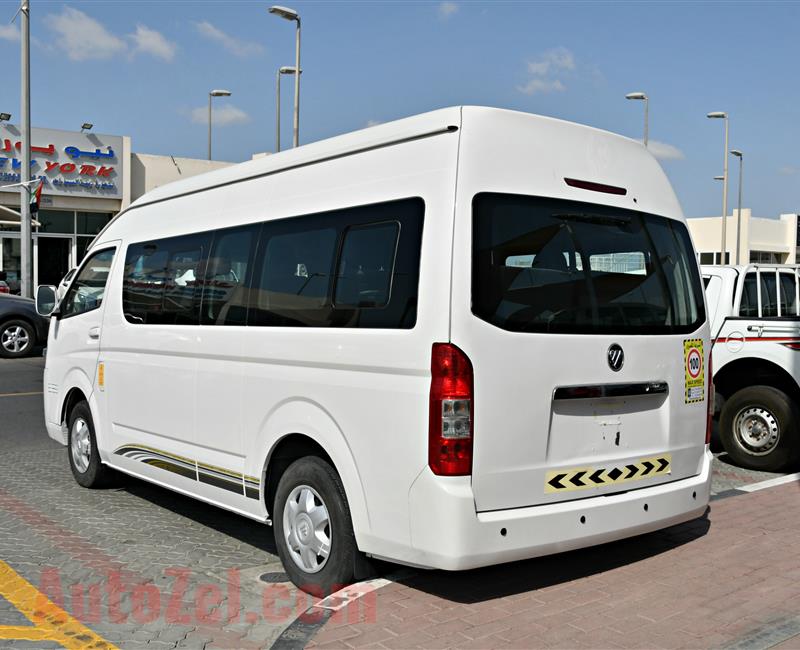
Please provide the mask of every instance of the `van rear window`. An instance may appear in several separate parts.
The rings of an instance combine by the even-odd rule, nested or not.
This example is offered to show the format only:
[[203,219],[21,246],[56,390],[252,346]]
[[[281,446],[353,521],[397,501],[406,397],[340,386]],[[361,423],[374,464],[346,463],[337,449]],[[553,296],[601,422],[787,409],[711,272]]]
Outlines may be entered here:
[[574,201],[507,194],[481,193],[473,199],[473,234],[472,311],[478,317],[508,331],[589,334],[654,334],[694,332],[705,320],[702,286],[687,228],[679,221],[636,211]]

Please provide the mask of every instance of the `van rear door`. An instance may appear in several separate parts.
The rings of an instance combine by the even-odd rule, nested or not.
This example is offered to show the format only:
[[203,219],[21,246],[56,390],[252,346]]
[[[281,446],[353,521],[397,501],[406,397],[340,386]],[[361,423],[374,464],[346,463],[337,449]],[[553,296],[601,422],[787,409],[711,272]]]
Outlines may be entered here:
[[620,492],[697,475],[705,444],[706,404],[705,366],[709,351],[702,285],[687,228],[681,221],[636,211],[568,200],[484,192],[473,199],[471,314],[461,316],[454,305],[451,342],[465,350],[474,368],[474,434],[472,483],[478,512],[514,508]]

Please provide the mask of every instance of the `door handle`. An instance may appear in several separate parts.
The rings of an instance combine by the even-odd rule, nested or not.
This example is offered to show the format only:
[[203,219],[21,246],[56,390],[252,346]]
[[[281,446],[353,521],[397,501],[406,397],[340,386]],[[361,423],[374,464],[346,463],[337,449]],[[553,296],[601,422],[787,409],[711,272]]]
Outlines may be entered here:
[[88,335],[90,339],[99,339],[100,335],[100,329],[99,325],[94,327],[90,328],[88,332]]

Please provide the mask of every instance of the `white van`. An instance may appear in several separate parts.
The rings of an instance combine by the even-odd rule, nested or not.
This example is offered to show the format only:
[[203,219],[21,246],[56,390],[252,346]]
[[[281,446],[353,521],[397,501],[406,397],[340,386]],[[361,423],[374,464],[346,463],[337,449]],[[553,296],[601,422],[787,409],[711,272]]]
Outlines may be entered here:
[[489,108],[453,107],[355,132],[155,189],[116,217],[97,238],[52,318],[44,382],[49,435],[68,446],[72,470],[79,484],[93,488],[112,468],[275,526],[277,548],[292,581],[310,590],[326,591],[352,580],[364,556],[428,568],[465,569],[559,552],[658,529],[704,515],[709,497],[711,455],[707,446],[709,332],[699,268],[679,204],[658,162],[637,142],[603,131],[545,117]]

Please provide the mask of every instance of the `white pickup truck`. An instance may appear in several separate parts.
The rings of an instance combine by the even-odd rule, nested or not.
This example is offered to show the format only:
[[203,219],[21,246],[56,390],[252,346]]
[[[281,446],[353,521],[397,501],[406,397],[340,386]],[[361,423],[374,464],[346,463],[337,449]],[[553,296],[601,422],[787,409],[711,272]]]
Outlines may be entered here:
[[718,417],[720,441],[734,463],[747,468],[768,471],[780,471],[797,465],[800,458],[800,300],[799,266],[757,264],[744,266],[701,266],[711,327],[713,378],[716,392],[715,413]]

